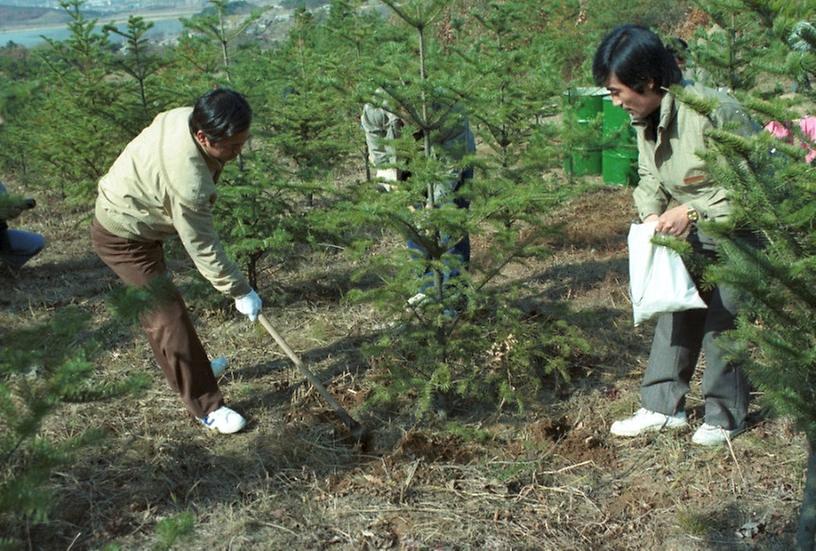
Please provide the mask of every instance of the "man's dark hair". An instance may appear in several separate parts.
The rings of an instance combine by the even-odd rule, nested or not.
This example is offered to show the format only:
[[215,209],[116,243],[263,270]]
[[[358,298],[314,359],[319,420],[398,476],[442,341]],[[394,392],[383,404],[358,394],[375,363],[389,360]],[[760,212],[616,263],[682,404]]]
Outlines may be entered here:
[[250,128],[252,116],[252,111],[245,97],[241,94],[233,90],[224,88],[217,88],[199,97],[195,104],[189,120],[190,129],[192,133],[201,130],[210,141],[217,142],[229,138]]
[[640,93],[644,92],[648,83],[652,81],[656,89],[665,88],[681,82],[682,74],[673,55],[666,48],[656,34],[642,26],[628,24],[617,27],[604,38],[596,51],[592,67],[593,77],[597,85],[605,86],[612,73],[625,85]]

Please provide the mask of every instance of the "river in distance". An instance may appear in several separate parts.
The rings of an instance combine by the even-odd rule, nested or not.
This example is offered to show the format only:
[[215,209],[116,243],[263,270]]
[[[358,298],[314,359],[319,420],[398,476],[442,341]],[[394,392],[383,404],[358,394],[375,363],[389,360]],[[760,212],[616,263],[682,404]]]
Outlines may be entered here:
[[[42,28],[31,28],[15,30],[6,30],[0,31],[0,46],[4,46],[11,42],[28,48],[45,43],[43,36],[54,40],[61,41],[66,39],[71,35],[67,26],[56,25]],[[182,27],[181,21],[177,18],[166,18],[162,19],[152,20],[153,26],[148,33],[148,37],[155,39],[165,37],[175,36],[181,33]],[[127,29],[126,18],[116,20],[117,27],[121,30]],[[121,40],[120,36],[112,33],[109,38],[115,43]],[[106,22],[99,21],[97,25],[97,32],[101,32],[101,28]],[[151,21],[146,16],[144,20]]]

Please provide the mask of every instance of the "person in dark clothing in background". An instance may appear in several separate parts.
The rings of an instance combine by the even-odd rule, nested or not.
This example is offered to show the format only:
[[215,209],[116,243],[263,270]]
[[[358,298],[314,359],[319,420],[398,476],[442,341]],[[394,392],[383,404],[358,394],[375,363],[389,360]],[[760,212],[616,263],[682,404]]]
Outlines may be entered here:
[[4,185],[0,181],[0,262],[14,274],[27,262],[41,251],[45,245],[45,240],[43,236],[37,233],[9,228],[7,221],[17,218],[23,212],[34,207],[35,203],[33,199],[18,198],[8,194]]

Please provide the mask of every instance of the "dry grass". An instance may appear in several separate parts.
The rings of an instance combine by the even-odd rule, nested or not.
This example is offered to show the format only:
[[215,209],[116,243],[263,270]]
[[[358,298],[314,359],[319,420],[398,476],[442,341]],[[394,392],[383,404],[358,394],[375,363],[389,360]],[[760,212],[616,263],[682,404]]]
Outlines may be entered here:
[[[563,207],[564,235],[551,241],[552,257],[511,267],[497,285],[522,282],[526,309],[547,311],[555,305],[592,340],[596,352],[585,365],[575,366],[576,379],[549,392],[523,416],[502,412],[461,412],[446,423],[418,424],[403,411],[366,411],[364,421],[373,431],[372,446],[365,453],[350,446],[332,415],[305,386],[265,332],[239,320],[228,307],[197,306],[193,312],[203,341],[212,355],[228,355],[232,364],[220,383],[229,403],[250,418],[249,430],[234,436],[210,435],[189,418],[162,378],[141,335],[120,327],[101,335],[106,350],[97,358],[99,377],[116,379],[133,372],[149,372],[153,384],[139,397],[105,403],[65,405],[44,430],[54,439],[90,426],[104,428],[109,436],[101,446],[84,451],[76,463],[51,477],[58,501],[49,524],[29,528],[31,549],[95,549],[114,542],[123,549],[146,549],[155,545],[157,522],[187,510],[196,517],[195,531],[178,549],[676,549],[790,549],[803,482],[804,442],[785,420],[766,417],[755,405],[751,430],[734,440],[732,449],[700,449],[690,444],[690,431],[660,433],[628,440],[611,439],[607,429],[613,419],[637,409],[637,392],[652,329],[632,328],[626,289],[625,231],[633,213],[628,189],[609,189],[588,194]],[[346,407],[354,410],[364,399],[369,368],[359,353],[359,345],[376,336],[379,321],[368,307],[343,303],[351,267],[329,250],[316,254],[296,272],[277,271],[263,289],[271,321]],[[91,253],[87,237],[87,214],[49,200],[20,222],[46,235],[51,246],[14,280],[4,279],[0,324],[10,331],[49,316],[57,309],[73,303],[93,315],[96,328],[108,321],[104,295],[117,281]],[[734,535],[748,521],[761,521],[762,531],[749,542]],[[695,387],[688,407],[699,424],[699,392]],[[479,263],[480,242],[474,241],[474,263]]]

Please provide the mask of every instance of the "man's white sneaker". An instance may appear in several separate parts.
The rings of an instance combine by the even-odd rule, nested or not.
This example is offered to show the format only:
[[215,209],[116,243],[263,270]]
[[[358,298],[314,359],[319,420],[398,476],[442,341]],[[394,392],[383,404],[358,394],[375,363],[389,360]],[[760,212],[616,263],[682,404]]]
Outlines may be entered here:
[[672,416],[648,410],[644,408],[640,408],[634,415],[628,418],[614,422],[610,428],[610,432],[615,435],[628,437],[637,436],[645,432],[661,430],[663,428],[675,429],[687,426],[686,414],[682,411]]
[[219,357],[214,359],[210,363],[212,372],[215,378],[219,378],[225,372],[228,365],[228,359],[225,357]]
[[223,434],[228,434],[237,432],[245,427],[246,421],[242,415],[225,406],[223,406],[203,417],[198,419],[202,424],[211,429]]
[[725,444],[728,441],[744,430],[742,427],[730,430],[715,425],[711,425],[707,423],[703,423],[695,432],[691,439],[693,443],[704,446],[713,446]]

